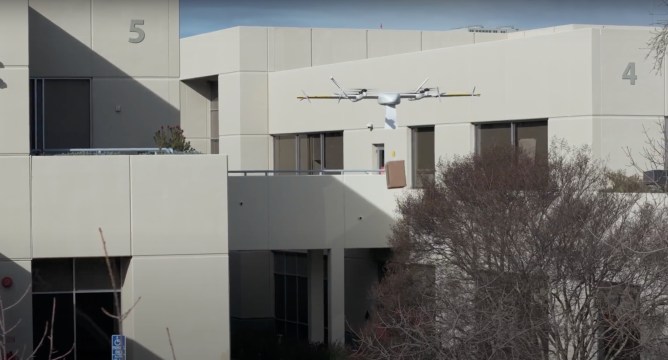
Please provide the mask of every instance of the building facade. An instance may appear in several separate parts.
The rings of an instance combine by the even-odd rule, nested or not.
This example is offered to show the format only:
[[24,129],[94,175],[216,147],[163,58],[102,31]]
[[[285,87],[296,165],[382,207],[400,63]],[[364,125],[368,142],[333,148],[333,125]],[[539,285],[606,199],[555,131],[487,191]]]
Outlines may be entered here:
[[[6,325],[19,324],[6,338],[6,352],[26,355],[40,340],[56,299],[55,349],[60,355],[74,345],[72,360],[108,356],[110,333],[127,334],[130,358],[155,359],[172,357],[166,331],[168,327],[177,357],[211,359],[230,358],[230,337],[261,333],[316,342],[346,342],[365,323],[372,306],[369,291],[382,276],[383,264],[390,255],[388,240],[395,217],[396,199],[419,185],[419,176],[432,174],[438,161],[485,150],[501,142],[523,147],[537,156],[546,156],[551,139],[560,138],[574,145],[586,145],[612,168],[632,172],[628,155],[639,159],[648,138],[661,137],[667,112],[665,75],[655,73],[645,47],[652,28],[576,25],[517,32],[484,32],[479,29],[420,31],[238,27],[178,40],[178,0],[5,0],[0,7],[0,180],[1,298],[4,305],[20,300],[7,314]],[[482,96],[405,101],[396,107],[397,129],[384,129],[385,109],[373,101],[298,101],[298,95],[335,93],[331,75],[344,87],[397,91],[415,89],[422,81],[445,92],[474,91]],[[138,155],[139,149],[153,148],[156,129],[180,124],[195,149],[204,154]],[[384,164],[403,159],[408,182],[405,188],[387,189]],[[120,296],[122,312],[129,311],[121,327],[99,310],[114,308],[114,295]],[[103,233],[116,281],[109,281],[99,228]]]
[[[363,325],[371,305],[369,290],[381,276],[397,197],[418,186],[420,175],[433,173],[436,162],[506,144],[525,148],[534,156],[547,156],[551,142],[559,139],[575,146],[585,145],[612,169],[636,173],[630,159],[640,160],[648,139],[662,139],[667,108],[665,72],[655,72],[646,45],[654,29],[643,27],[571,25],[536,30],[486,33],[469,28],[443,32],[378,30],[239,27],[181,39],[181,125],[202,150],[229,156],[229,183],[231,316],[233,328],[272,328],[278,334],[318,341],[344,341]],[[332,76],[344,88],[371,88],[380,91],[411,91],[427,77],[426,85],[444,92],[477,92],[481,96],[404,101],[396,107],[397,129],[385,129],[385,109],[374,101],[321,100],[299,101],[297,96],[341,93],[330,80]],[[388,189],[382,169],[385,161],[404,160],[408,184],[407,189]],[[286,271],[286,258],[296,262],[293,271]],[[325,272],[320,263],[325,253]],[[288,315],[287,304],[296,308]]]
[[[154,147],[153,134],[159,127],[179,124],[179,1],[10,0],[0,3],[0,160],[1,176],[0,237],[2,245],[0,267],[2,305],[7,309],[3,329],[17,327],[6,334],[1,355],[25,358],[37,347],[37,358],[45,358],[50,350],[61,355],[72,349],[68,359],[107,358],[111,352],[110,336],[121,332],[128,337],[127,351],[131,359],[166,359],[172,357],[166,329],[169,328],[177,356],[202,359],[229,358],[229,340],[226,160],[225,156],[197,155],[134,155],[126,149]],[[121,325],[102,313],[101,308],[116,314],[113,295],[119,295],[123,313],[131,309]],[[110,282],[99,229],[103,232],[116,281]],[[54,301],[53,348],[41,341],[47,324],[51,324]],[[104,149],[95,152],[110,155],[90,155],[89,148]]]

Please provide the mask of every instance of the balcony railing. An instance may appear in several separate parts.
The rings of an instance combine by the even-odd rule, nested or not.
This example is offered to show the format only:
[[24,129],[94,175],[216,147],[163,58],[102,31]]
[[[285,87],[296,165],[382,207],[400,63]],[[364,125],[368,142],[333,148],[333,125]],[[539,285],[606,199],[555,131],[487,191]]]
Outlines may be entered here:
[[139,155],[168,154],[173,154],[182,153],[176,151],[171,148],[70,148],[68,149],[54,149],[34,150],[30,153],[33,155]]
[[259,176],[290,175],[331,175],[354,174],[363,174],[367,175],[384,174],[385,170],[383,169],[356,170],[340,169],[323,169],[319,170],[234,170],[228,171],[228,175],[243,176]]

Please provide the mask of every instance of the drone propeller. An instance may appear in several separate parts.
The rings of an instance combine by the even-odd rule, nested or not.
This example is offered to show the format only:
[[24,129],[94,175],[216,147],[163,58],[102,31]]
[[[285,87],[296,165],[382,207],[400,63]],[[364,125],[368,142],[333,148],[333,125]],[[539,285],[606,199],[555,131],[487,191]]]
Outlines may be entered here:
[[441,89],[437,86],[436,88],[437,92],[437,97],[440,103],[441,102],[442,102],[440,90]]
[[416,93],[420,93],[424,84],[428,81],[429,78],[427,77],[418,87],[414,92]]
[[310,103],[311,103],[310,97],[308,95],[303,89],[302,92],[304,96],[304,97],[299,101],[306,100]]

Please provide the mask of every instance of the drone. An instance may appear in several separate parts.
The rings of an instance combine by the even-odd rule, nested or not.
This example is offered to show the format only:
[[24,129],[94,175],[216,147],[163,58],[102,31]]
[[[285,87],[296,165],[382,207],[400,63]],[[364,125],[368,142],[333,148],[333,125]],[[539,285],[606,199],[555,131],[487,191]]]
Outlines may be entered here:
[[[302,90],[303,96],[296,97],[301,101],[307,100],[310,104],[311,100],[332,99],[340,101],[346,99],[352,102],[356,102],[368,99],[376,99],[379,104],[385,106],[386,111],[385,120],[385,129],[396,129],[397,125],[396,116],[396,106],[400,104],[402,99],[408,99],[408,101],[415,101],[427,98],[438,98],[439,100],[443,97],[477,97],[481,95],[475,92],[475,86],[470,93],[449,93],[441,92],[439,87],[424,87],[428,80],[427,78],[413,91],[400,92],[386,91],[371,91],[365,88],[357,88],[343,89],[332,75],[330,79],[334,85],[338,88],[339,92],[336,92],[332,95],[319,95],[311,96]],[[368,127],[373,130],[373,125]]]

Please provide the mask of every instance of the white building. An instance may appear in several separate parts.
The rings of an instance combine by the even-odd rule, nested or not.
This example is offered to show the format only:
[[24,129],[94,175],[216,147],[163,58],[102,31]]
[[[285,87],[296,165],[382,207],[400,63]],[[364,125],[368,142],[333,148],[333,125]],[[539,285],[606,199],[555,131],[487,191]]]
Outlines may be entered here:
[[[537,157],[546,153],[549,139],[559,136],[572,144],[586,144],[613,168],[627,169],[626,146],[637,156],[645,146],[646,134],[658,135],[667,113],[665,76],[652,71],[653,63],[645,57],[652,28],[576,25],[519,32],[359,30],[239,27],[178,40],[178,1],[8,0],[0,5],[0,168],[5,169],[0,181],[1,278],[10,277],[13,284],[0,290],[5,305],[31,287],[31,292],[9,316],[22,321],[7,342],[9,352],[34,346],[51,311],[51,298],[57,298],[57,345],[59,352],[75,342],[77,359],[108,355],[108,335],[117,331],[113,322],[99,314],[99,306],[112,307],[113,293],[120,293],[124,310],[142,297],[123,325],[132,359],[171,358],[165,327],[169,327],[178,358],[215,359],[230,358],[230,334],[277,334],[320,342],[343,342],[348,331],[363,325],[371,304],[368,291],[378,279],[389,253],[388,244],[396,198],[415,185],[415,174],[432,171],[438,160],[482,150],[499,141],[517,144],[523,139],[535,139]],[[384,129],[385,109],[373,101],[298,101],[301,94],[332,94],[331,75],[343,86],[395,90],[413,90],[423,80],[445,92],[475,90],[482,96],[406,101],[397,106],[398,129]],[[67,148],[154,148],[153,135],[160,126],[180,124],[200,155],[134,155],[124,149],[120,155],[53,155]],[[380,169],[390,160],[405,160],[409,187],[389,190]],[[110,255],[118,265],[122,284],[117,290],[108,285],[98,228],[103,228]]]
[[[443,32],[411,31],[240,27],[186,38],[181,40],[181,124],[199,149],[229,156],[230,269],[232,325],[257,329],[262,319],[270,325],[276,320],[276,332],[307,337],[312,341],[322,341],[320,250],[328,252],[328,341],[343,341],[345,329],[354,330],[363,323],[370,305],[368,291],[376,280],[385,257],[395,200],[405,189],[387,190],[384,175],[372,173],[389,160],[405,160],[410,188],[420,172],[432,172],[437,160],[484,150],[499,141],[519,145],[523,139],[534,139],[536,156],[546,156],[550,139],[561,138],[573,145],[590,145],[594,156],[605,160],[611,168],[634,172],[624,149],[628,148],[638,160],[649,136],[660,136],[666,113],[666,77],[654,72],[646,44],[653,29],[637,27],[572,25],[527,31],[486,33],[464,29]],[[298,101],[304,90],[310,95],[329,95],[339,91],[328,79],[333,75],[342,86],[383,90],[411,90],[427,77],[429,86],[446,92],[469,91],[475,86],[479,97],[409,100],[397,106],[398,129],[384,129],[385,110],[373,100],[356,102],[329,100]],[[283,310],[285,300],[299,302],[299,290],[285,285],[284,251],[290,251],[311,270],[296,274],[310,290],[300,295],[311,307],[306,319]],[[340,175],[304,176],[307,171],[317,172],[322,169],[345,169]],[[283,171],[274,173],[252,172],[266,169]],[[302,171],[299,176],[285,171]]]
[[[54,349],[61,355],[75,343],[74,353],[67,359],[93,359],[110,357],[109,334],[119,331],[112,320],[101,313],[100,306],[113,312],[113,292],[120,292],[125,311],[141,296],[141,300],[123,324],[130,356],[137,359],[171,358],[165,327],[169,327],[179,357],[203,359],[229,358],[229,337],[227,215],[227,173],[225,156],[199,155],[151,156],[147,155],[51,156],[55,149],[153,147],[153,134],[160,126],[179,123],[179,5],[177,0],[144,0],[122,1],[88,0],[3,0],[0,4],[0,170],[0,239],[1,247],[0,278],[12,279],[12,286],[0,288],[0,295],[5,306],[31,289],[18,307],[8,312],[7,326],[20,322],[6,339],[7,352],[28,354],[41,337],[46,321],[50,319],[53,298],[57,299]],[[109,284],[98,227],[103,229],[110,255],[120,271],[121,286],[115,289]],[[45,358],[45,345],[37,358]]]

